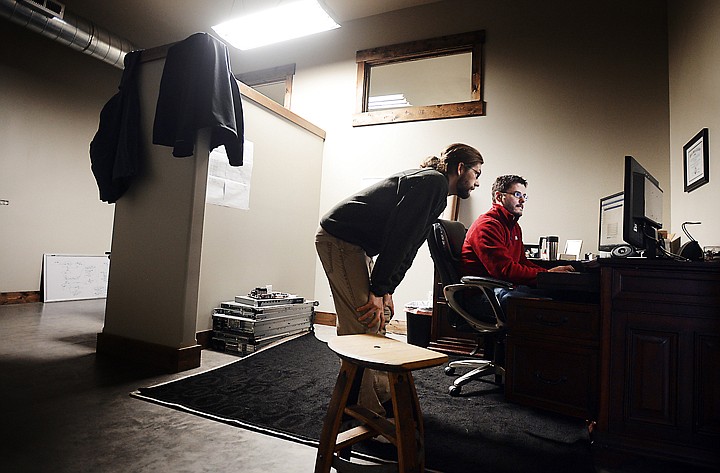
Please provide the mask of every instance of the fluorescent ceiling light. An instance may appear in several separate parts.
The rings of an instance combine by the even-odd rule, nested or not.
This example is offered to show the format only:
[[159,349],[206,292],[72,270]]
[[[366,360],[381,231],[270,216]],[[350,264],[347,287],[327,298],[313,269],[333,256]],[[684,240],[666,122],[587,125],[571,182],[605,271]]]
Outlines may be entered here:
[[334,29],[340,27],[323,9],[315,0],[295,0],[286,2],[274,8],[258,12],[227,21],[212,27],[222,38],[238,49],[245,50]]

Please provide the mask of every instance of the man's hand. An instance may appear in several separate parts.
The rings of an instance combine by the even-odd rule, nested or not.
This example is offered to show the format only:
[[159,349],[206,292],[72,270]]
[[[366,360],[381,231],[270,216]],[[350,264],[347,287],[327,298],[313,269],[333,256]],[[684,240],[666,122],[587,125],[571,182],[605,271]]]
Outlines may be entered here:
[[385,327],[389,320],[393,318],[394,314],[394,302],[391,294],[385,294],[383,297],[383,304],[384,308],[389,310],[390,314],[389,317],[385,318],[386,313],[384,309],[383,316],[382,324],[379,331],[384,331]]
[[570,265],[565,265],[561,266],[557,266],[552,268],[547,271],[551,272],[575,272],[575,269]]
[[383,299],[383,306],[389,308],[391,316],[391,317],[394,316],[394,304],[392,296],[392,294],[385,294],[382,299]]
[[369,291],[368,298],[368,302],[363,306],[356,308],[356,311],[361,313],[358,317],[358,321],[364,325],[370,328],[377,326],[379,324],[381,328],[384,324],[383,310],[384,308],[384,297],[379,297]]

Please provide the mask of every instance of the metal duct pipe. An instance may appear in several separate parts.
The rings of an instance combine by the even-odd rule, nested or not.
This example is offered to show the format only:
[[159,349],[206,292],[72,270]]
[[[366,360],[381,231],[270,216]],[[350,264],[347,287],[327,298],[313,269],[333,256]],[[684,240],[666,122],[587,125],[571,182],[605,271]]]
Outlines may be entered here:
[[63,17],[47,16],[34,9],[26,3],[15,0],[0,0],[0,16],[70,47],[122,69],[125,55],[135,49],[130,42],[99,27],[90,21],[77,16],[65,11]]

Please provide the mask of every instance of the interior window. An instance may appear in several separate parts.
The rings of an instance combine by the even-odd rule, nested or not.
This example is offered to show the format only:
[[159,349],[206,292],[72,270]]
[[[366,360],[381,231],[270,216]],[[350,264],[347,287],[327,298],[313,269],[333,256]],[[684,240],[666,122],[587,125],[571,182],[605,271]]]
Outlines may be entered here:
[[356,57],[358,68],[357,99],[357,109],[353,119],[353,126],[484,115],[485,109],[482,94],[482,47],[484,43],[484,31],[473,32],[358,51]]
[[295,64],[291,64],[282,66],[239,74],[235,75],[237,79],[274,101],[289,109],[291,103],[292,83],[295,72]]

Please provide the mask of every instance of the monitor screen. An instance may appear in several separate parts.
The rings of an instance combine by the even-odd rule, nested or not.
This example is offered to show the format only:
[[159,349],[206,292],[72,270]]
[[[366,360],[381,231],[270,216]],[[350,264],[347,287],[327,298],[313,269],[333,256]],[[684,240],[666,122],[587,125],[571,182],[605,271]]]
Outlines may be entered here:
[[622,191],[618,193],[604,197],[600,199],[600,212],[598,250],[610,252],[617,247],[625,244],[622,234],[623,222],[623,211],[624,195]]
[[639,250],[646,250],[646,256],[654,257],[657,245],[657,229],[662,228],[662,191],[657,180],[647,171],[631,156],[626,156],[624,174],[623,225],[623,239],[626,243]]

